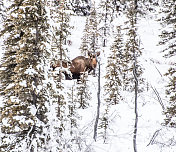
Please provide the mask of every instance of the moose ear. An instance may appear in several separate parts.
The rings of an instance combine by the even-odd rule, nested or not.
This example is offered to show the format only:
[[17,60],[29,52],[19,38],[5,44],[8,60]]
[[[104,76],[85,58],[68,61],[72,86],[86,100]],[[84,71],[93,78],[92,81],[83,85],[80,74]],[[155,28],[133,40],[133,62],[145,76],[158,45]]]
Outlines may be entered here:
[[100,54],[100,51],[96,53],[97,56],[101,55]]

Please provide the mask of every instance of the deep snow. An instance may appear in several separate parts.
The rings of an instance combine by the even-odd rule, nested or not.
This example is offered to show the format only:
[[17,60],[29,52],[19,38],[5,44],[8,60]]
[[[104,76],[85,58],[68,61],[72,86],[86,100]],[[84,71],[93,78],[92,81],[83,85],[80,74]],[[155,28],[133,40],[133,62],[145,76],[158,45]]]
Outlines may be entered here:
[[[175,152],[176,148],[175,129],[165,127],[161,125],[164,120],[162,105],[158,102],[158,98],[151,87],[156,88],[161,98],[165,107],[167,104],[167,100],[168,100],[165,96],[165,86],[167,82],[167,78],[164,77],[164,74],[167,70],[169,66],[167,61],[162,57],[163,54],[161,53],[162,47],[157,45],[159,40],[160,29],[161,27],[157,21],[155,21],[155,18],[146,18],[140,20],[138,24],[138,29],[140,36],[143,55],[140,59],[141,63],[145,70],[143,75],[146,80],[149,90],[139,94],[138,100],[139,122],[138,126],[137,143],[137,148],[139,152]],[[97,90],[98,84],[97,77],[90,76],[88,77],[91,95],[90,106],[86,109],[80,109],[79,114],[82,118],[79,123],[79,130],[86,134],[86,138],[87,144],[94,148],[95,152],[129,152],[133,151],[133,145],[134,115],[134,93],[123,92],[123,96],[125,97],[124,101],[113,107],[112,107],[111,111],[110,122],[107,141],[104,143],[99,133],[98,136],[97,143],[93,139],[93,128],[96,115],[97,105]],[[68,56],[72,59],[81,54],[79,49],[81,42],[82,34],[84,27],[86,19],[87,18],[75,16],[71,18],[71,25],[75,27],[72,30],[72,35],[68,38],[73,42],[68,48]],[[101,98],[102,102],[101,105],[101,109],[105,108],[104,107],[103,94],[103,85],[105,80],[104,78],[106,62],[109,52],[109,47],[106,47],[99,57],[101,61],[102,66],[101,67]],[[75,81],[65,81],[64,83],[66,88],[70,88],[71,86],[75,85]],[[0,45],[0,58],[4,50],[2,48],[3,41],[1,38]],[[113,37],[109,37],[109,41],[113,41]]]

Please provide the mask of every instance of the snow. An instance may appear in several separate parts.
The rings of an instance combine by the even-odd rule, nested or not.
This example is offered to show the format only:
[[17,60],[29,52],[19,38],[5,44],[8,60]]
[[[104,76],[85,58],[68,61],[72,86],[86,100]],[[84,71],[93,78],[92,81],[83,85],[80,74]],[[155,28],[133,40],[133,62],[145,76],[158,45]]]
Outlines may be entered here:
[[[164,119],[163,110],[159,102],[155,93],[151,88],[151,86],[158,91],[164,105],[167,105],[167,99],[165,96],[165,87],[167,83],[167,80],[164,75],[168,68],[167,61],[163,58],[163,54],[161,53],[162,47],[157,45],[159,41],[160,27],[159,23],[153,18],[146,18],[141,20],[138,24],[138,31],[140,35],[141,44],[144,49],[142,50],[143,54],[140,60],[142,65],[145,70],[143,75],[147,82],[149,86],[149,90],[143,93],[139,94],[138,101],[138,105],[139,119],[138,123],[137,146],[138,152],[174,152],[176,148],[175,129],[169,128],[162,126]],[[91,95],[91,99],[88,104],[90,104],[88,108],[79,110],[79,116],[82,118],[79,122],[79,133],[76,133],[78,137],[85,133],[86,143],[88,146],[93,147],[94,151],[99,152],[129,152],[133,151],[133,144],[134,116],[134,93],[122,92],[125,99],[111,109],[110,124],[109,128],[108,133],[107,141],[104,142],[98,133],[98,137],[97,142],[94,141],[93,136],[93,128],[95,120],[97,107],[97,94],[98,86],[97,77],[89,76],[88,77]],[[86,19],[85,17],[73,16],[71,20],[70,24],[74,26],[72,30],[72,35],[68,37],[73,42],[68,48],[68,56],[72,59],[81,54],[79,49]],[[100,57],[102,65],[101,70],[102,75],[101,80],[101,111],[102,113],[104,108],[103,96],[104,98],[103,91],[104,77],[106,63],[106,59],[109,53],[109,47],[102,49],[106,51],[102,51]],[[71,81],[64,81],[63,83],[65,88],[68,89],[73,86],[77,85],[76,80]],[[55,109],[49,109],[49,115],[48,117],[51,125],[57,123],[51,121],[56,111]],[[34,75],[37,72],[31,67],[26,70],[26,74]],[[0,57],[2,57],[3,50],[2,47],[3,42],[0,40]],[[52,152],[56,151],[55,147],[57,143],[52,143],[51,141]],[[35,107],[30,108],[35,116],[36,111]],[[26,86],[26,82],[24,80],[20,85]],[[52,129],[49,131],[51,134],[54,138],[54,133]],[[42,86],[39,86],[38,91],[42,90]],[[13,85],[9,85],[8,88],[13,87]],[[111,37],[109,41],[114,41]],[[55,75],[58,74],[56,69]],[[5,119],[3,123],[7,123]],[[52,83],[53,79],[49,80]],[[155,137],[152,137],[157,133]]]

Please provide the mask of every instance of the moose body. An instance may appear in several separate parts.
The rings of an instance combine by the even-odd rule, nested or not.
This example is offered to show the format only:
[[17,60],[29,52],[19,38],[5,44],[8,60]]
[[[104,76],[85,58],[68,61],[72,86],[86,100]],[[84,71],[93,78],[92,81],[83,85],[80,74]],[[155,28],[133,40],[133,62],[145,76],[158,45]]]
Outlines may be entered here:
[[[65,63],[65,61],[63,61],[61,62],[63,67],[65,68],[69,68],[69,72],[70,71],[72,75],[68,74],[67,72],[63,72],[65,76],[65,79],[68,80],[76,79],[80,79],[81,74],[84,74],[86,72],[90,73],[93,70],[94,71],[96,67],[97,63],[97,59],[96,57],[100,55],[100,52],[98,52],[92,55],[91,53],[88,53],[89,57],[87,58],[83,56],[79,56],[74,59],[70,62],[69,63]],[[53,71],[56,67],[61,67],[61,65],[59,61],[55,66],[51,66],[53,67]]]

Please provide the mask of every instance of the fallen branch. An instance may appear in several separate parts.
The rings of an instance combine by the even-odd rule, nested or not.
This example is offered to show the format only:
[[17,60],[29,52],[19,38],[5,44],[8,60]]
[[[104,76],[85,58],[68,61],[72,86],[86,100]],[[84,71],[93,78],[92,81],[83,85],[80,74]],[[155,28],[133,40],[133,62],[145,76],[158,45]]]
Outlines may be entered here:
[[155,88],[151,86],[151,87],[158,99],[158,101],[160,104],[163,110],[165,110],[165,108],[161,98],[157,90],[155,89],[157,88]]
[[148,145],[146,146],[152,145],[153,144],[155,140],[158,135],[158,134],[161,129],[157,130],[156,130],[151,139]]

